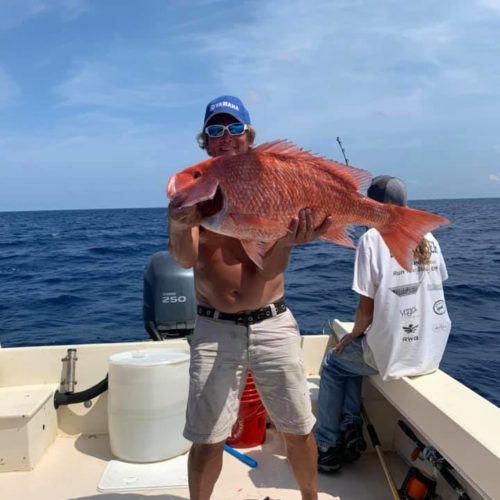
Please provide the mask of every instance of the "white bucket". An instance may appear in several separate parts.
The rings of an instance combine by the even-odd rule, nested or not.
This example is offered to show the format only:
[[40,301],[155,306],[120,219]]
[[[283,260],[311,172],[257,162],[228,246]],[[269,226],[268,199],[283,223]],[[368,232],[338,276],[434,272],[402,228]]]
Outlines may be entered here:
[[111,451],[119,459],[132,462],[150,462],[166,460],[186,452],[191,445],[182,435],[184,426],[189,384],[189,353],[171,349],[149,349],[147,350],[125,352],[112,355],[109,359],[108,399],[108,423]]

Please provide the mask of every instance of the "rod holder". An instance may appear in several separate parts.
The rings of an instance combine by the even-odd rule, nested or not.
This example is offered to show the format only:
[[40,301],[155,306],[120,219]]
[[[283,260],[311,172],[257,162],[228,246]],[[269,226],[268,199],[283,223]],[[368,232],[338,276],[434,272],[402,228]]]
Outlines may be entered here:
[[66,394],[70,394],[74,392],[74,388],[77,383],[75,379],[75,372],[76,362],[78,359],[76,355],[76,348],[71,348],[67,350],[67,356],[61,359],[62,363],[66,363],[65,368],[65,373],[64,377],[61,381],[61,386],[62,392]]

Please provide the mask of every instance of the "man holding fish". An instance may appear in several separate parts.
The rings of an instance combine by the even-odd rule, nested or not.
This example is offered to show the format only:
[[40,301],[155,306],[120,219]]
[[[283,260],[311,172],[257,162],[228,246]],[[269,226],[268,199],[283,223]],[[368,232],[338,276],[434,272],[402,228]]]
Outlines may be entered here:
[[[247,370],[251,371],[260,396],[276,428],[284,434],[288,458],[304,500],[317,500],[317,450],[312,430],[315,420],[312,411],[303,362],[298,325],[284,302],[284,274],[293,245],[308,243],[324,235],[333,221],[326,213],[318,218],[316,213],[305,206],[286,217],[288,222],[277,237],[252,240],[246,235],[217,230],[210,224],[221,224],[216,219],[227,210],[227,201],[217,184],[198,187],[192,183],[204,174],[195,170],[184,183],[180,173],[170,180],[168,189],[171,200],[169,207],[169,251],[183,268],[194,268],[195,284],[199,314],[191,346],[190,389],[184,436],[193,442],[188,463],[190,498],[194,500],[209,500],[221,471],[223,447],[237,418],[239,399],[245,383]],[[255,135],[248,112],[238,97],[222,96],[208,103],[202,132],[198,137],[199,144],[213,159],[239,157],[251,152]],[[266,219],[259,219],[250,211],[234,224],[240,227],[266,225]],[[242,189],[253,189],[250,184]]]
[[253,147],[254,134],[248,112],[240,100],[231,96],[221,96],[207,105],[202,134],[197,138],[212,158],[177,173],[168,182],[167,193],[171,201],[169,208],[170,252],[183,268],[193,267],[199,314],[191,345],[190,390],[184,436],[193,442],[188,464],[191,499],[208,500],[221,470],[223,444],[237,418],[239,400],[247,370],[251,371],[260,396],[276,428],[285,436],[289,461],[300,488],[303,500],[317,499],[315,441],[311,432],[314,422],[302,359],[298,326],[284,302],[284,272],[287,267],[292,247],[319,238],[354,248],[347,229],[354,224],[375,227],[397,262],[408,271],[413,267],[413,252],[425,234],[448,221],[440,216],[405,207],[382,204],[360,194],[370,184],[371,176],[369,172],[314,155],[287,141],[276,141]]

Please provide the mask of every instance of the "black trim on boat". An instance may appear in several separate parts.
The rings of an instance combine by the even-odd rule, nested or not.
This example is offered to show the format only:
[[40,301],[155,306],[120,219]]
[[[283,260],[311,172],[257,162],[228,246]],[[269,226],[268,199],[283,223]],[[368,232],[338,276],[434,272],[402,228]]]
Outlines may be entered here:
[[75,393],[61,393],[60,391],[56,391],[54,397],[54,406],[57,410],[59,406],[80,403],[91,400],[107,390],[108,390],[108,374],[104,379],[95,385],[86,390]]

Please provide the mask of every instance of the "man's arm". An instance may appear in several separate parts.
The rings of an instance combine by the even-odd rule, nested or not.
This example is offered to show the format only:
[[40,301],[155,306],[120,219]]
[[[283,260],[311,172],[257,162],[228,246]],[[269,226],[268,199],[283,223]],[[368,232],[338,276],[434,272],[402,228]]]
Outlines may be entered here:
[[329,228],[332,221],[331,217],[327,217],[319,227],[315,229],[313,225],[312,213],[310,209],[304,209],[299,212],[298,218],[294,218],[289,227],[289,231],[287,235],[277,241],[267,252],[263,260],[263,269],[259,270],[259,274],[270,280],[283,273],[286,269],[288,265],[291,252],[293,246],[307,243],[316,239],[323,235]]
[[374,304],[374,299],[361,295],[359,295],[359,303],[355,315],[355,322],[351,333],[343,337],[340,343],[335,347],[336,353],[341,353],[344,348],[367,329],[371,324],[373,320]]
[[199,223],[201,219],[200,215],[196,207],[178,208],[184,199],[176,197],[169,203],[168,212],[169,240],[168,248],[169,252],[179,264],[182,268],[190,268],[194,266],[198,257],[199,233]]

